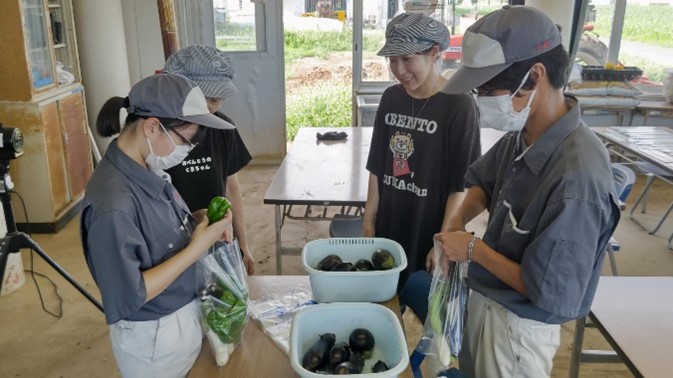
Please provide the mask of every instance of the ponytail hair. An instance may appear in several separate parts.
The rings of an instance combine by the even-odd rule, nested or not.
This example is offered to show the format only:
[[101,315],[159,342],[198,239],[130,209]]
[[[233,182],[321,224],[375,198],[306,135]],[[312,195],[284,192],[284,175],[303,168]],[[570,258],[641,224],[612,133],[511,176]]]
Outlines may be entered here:
[[[120,109],[128,107],[128,97],[126,98],[115,96],[106,101],[99,112],[96,122],[96,129],[99,135],[105,137],[111,137],[122,132],[122,126],[120,122]],[[141,117],[134,114],[129,114],[124,122],[128,125]]]

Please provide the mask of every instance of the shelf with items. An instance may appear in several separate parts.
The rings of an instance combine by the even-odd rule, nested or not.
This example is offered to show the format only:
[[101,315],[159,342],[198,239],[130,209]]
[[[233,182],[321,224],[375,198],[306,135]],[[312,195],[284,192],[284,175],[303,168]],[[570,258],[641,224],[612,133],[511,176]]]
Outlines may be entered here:
[[0,121],[5,125],[19,128],[24,136],[25,147],[23,156],[13,164],[15,188],[26,200],[28,217],[17,214],[17,222],[19,226],[29,223],[33,232],[55,232],[76,215],[84,193],[84,189],[92,171],[91,146],[81,78],[71,0],[0,0],[0,83]]
[[0,5],[0,45],[2,49],[0,56],[0,82],[4,83],[0,91],[0,101],[30,101],[37,96],[42,96],[46,93],[81,81],[81,76],[76,42],[75,29],[71,0],[1,0]]
[[55,66],[59,85],[66,85],[80,81],[80,75],[76,49],[74,41],[75,35],[72,19],[73,18],[71,4],[69,1],[59,0],[51,0],[49,3],[49,15],[52,40],[54,51]]
[[48,22],[44,9],[44,3],[40,0],[22,0],[26,45],[28,52],[29,64],[33,87],[37,90],[43,90],[48,89],[55,84],[55,70],[53,64],[53,52],[49,41]]

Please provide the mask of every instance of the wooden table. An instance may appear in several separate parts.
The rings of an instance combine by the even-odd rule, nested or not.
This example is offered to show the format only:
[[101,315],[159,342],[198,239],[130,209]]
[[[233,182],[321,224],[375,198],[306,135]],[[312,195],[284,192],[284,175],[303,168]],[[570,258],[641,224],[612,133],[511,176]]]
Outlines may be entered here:
[[[601,277],[591,309],[589,317],[629,369],[637,377],[673,377],[673,360],[670,355],[673,350],[673,303],[669,299],[673,290],[673,277]],[[579,360],[574,358],[571,362],[571,369],[578,366]],[[575,347],[580,349],[581,345]]]
[[647,125],[649,117],[653,116],[658,117],[673,118],[673,104],[663,101],[645,100],[641,100],[639,104],[636,107],[635,112],[643,116],[643,125]]
[[[659,178],[673,185],[673,129],[666,127],[632,126],[630,127],[596,127],[592,128],[601,140],[605,142],[607,147],[615,154],[634,163],[642,169]],[[632,207],[629,213],[630,219],[643,228],[647,229],[634,215],[635,210],[644,199],[652,182],[649,178],[645,187]],[[672,202],[655,227],[647,231],[650,235],[657,232],[668,215],[673,209]],[[668,238],[668,248],[673,250],[673,232]]]
[[[673,175],[673,129],[666,127],[638,126],[632,126],[628,127],[591,127],[599,138],[606,142],[609,148],[615,152],[614,147],[624,150],[638,159],[648,162],[667,172],[668,175]],[[628,159],[628,156],[623,156]]]
[[[311,213],[310,206],[318,205],[325,206],[364,206],[366,199],[368,183],[368,174],[365,168],[371,139],[372,128],[301,128],[290,148],[264,197],[264,204],[275,204],[276,260],[276,274],[282,274],[282,255],[297,255],[301,253],[301,248],[287,248],[282,245],[281,231],[286,219],[328,221],[334,218],[327,216],[326,209],[316,214]],[[315,133],[323,133],[328,131],[343,131],[349,135],[345,140],[331,141],[318,141]],[[306,207],[302,215],[292,215],[293,206]]]
[[[243,333],[241,344],[230,357],[229,363],[221,368],[216,367],[215,359],[206,338],[200,354],[188,377],[225,377],[229,378],[248,377],[296,377],[297,375],[291,368],[289,357],[265,334],[255,320],[250,319]],[[287,292],[299,286],[310,289],[309,276],[250,276],[248,282],[251,299],[259,299],[265,295]],[[401,323],[400,309],[397,295],[389,301],[382,304],[396,313]],[[400,377],[412,377],[409,367]]]
[[587,105],[581,104],[580,100],[580,107],[582,116],[587,115],[596,115],[615,114],[617,117],[617,124],[620,126],[627,126],[631,124],[633,116],[633,112],[636,110],[636,105],[627,106],[605,105]]
[[[276,260],[276,274],[282,274],[282,255],[297,255],[301,253],[301,248],[290,248],[282,245],[282,228],[286,219],[328,221],[334,219],[327,215],[326,209],[317,213],[312,213],[309,207],[315,205],[326,206],[348,206],[363,207],[366,201],[369,175],[366,167],[373,127],[358,127],[354,128],[300,128],[298,133],[264,197],[264,204],[275,204]],[[488,151],[504,133],[493,129],[482,129],[480,134],[481,138],[482,152]],[[333,141],[318,141],[315,133],[323,133],[328,131],[343,131],[349,135],[345,140]],[[307,209],[299,215],[292,214],[293,207],[303,207]]]

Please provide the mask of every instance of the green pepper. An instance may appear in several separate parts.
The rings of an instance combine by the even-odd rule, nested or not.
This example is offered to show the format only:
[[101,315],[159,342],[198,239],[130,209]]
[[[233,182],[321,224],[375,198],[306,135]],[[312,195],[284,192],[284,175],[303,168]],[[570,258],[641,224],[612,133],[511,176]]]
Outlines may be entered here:
[[210,329],[217,334],[221,341],[225,343],[232,343],[239,342],[241,338],[241,334],[246,323],[247,317],[247,310],[245,306],[240,307],[235,307],[228,311],[223,308],[215,308],[209,311],[206,317],[206,322]]
[[222,294],[221,294],[219,299],[223,302],[232,307],[234,306],[237,301],[235,294],[231,291],[227,289],[224,289]]
[[208,206],[207,211],[207,216],[209,220],[209,224],[212,224],[222,219],[225,215],[232,207],[232,205],[228,199],[220,196],[217,196],[212,198]]

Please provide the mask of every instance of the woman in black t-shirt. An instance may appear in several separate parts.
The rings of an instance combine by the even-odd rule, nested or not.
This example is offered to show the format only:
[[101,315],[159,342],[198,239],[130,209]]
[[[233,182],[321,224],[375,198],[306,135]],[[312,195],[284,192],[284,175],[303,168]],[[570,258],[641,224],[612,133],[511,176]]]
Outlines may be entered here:
[[391,20],[386,29],[386,43],[377,55],[388,57],[390,69],[399,82],[384,91],[377,113],[367,167],[370,172],[369,186],[364,218],[364,235],[390,238],[400,243],[406,252],[408,267],[400,276],[398,292],[411,272],[430,268],[432,264],[433,235],[440,231],[451,213],[462,200],[465,186],[464,175],[470,163],[480,156],[480,148],[477,109],[470,94],[450,95],[438,92],[446,80],[439,74],[438,63],[440,53],[448,47],[449,33],[446,26],[423,14],[404,13]]

